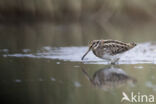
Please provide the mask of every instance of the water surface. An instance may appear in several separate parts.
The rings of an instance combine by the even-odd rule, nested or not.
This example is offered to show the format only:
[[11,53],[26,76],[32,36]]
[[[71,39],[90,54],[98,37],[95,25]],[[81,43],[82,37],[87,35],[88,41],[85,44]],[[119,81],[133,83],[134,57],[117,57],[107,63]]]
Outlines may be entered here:
[[[103,104],[120,104],[122,97],[122,92],[126,92],[129,96],[133,91],[136,95],[139,91],[142,94],[152,95],[156,96],[156,73],[155,66],[156,61],[155,57],[156,55],[155,44],[151,43],[139,43],[138,46],[123,55],[120,60],[118,64],[113,66],[109,65],[105,60],[102,60],[94,56],[92,52],[87,55],[84,61],[81,61],[80,59],[87,49],[87,47],[54,47],[46,46],[34,51],[30,49],[24,49],[20,52],[12,52],[8,49],[1,49],[0,68],[1,98],[4,102],[10,103],[23,104],[61,104],[96,104],[94,103]],[[127,102],[123,102],[126,104]]]
[[[3,56],[4,57],[16,57],[23,58],[21,57],[37,58],[52,59],[56,59],[66,61],[77,62],[81,62],[89,64],[108,64],[108,62],[102,59],[98,58],[91,52],[88,54],[84,61],[81,60],[81,58],[88,49],[87,49],[88,47],[68,47],[55,47],[45,46],[40,49],[33,52],[29,49],[22,49],[22,53],[9,53],[9,50],[5,49],[1,50],[0,51],[4,53]],[[148,63],[155,64],[156,64],[156,44],[149,42],[145,43],[140,43],[135,47],[129,51],[126,52],[122,54],[118,63],[119,64],[139,64],[137,63],[144,64]]]

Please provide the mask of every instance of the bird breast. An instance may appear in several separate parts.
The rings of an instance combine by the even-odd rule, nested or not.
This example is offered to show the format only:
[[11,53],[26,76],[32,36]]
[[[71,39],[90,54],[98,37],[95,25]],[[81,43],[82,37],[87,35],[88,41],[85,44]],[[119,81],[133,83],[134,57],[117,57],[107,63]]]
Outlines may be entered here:
[[92,50],[94,54],[98,57],[102,58],[105,53],[105,49],[101,47],[95,47],[97,48],[93,48]]

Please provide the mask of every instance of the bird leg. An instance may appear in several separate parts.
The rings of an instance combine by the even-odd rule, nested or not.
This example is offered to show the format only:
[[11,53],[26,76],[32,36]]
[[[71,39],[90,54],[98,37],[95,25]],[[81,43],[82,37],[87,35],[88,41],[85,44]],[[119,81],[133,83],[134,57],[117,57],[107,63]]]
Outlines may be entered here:
[[111,64],[114,65],[116,64],[116,61],[117,63],[120,58],[118,58],[114,60],[111,60]]

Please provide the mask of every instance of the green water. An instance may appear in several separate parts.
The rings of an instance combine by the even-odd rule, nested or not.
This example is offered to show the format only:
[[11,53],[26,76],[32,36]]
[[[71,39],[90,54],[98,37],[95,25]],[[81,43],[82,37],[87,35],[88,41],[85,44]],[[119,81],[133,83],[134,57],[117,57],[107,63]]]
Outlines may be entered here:
[[[122,94],[123,90],[128,96],[132,92],[136,93],[140,92],[142,94],[152,95],[156,96],[156,81],[155,75],[156,71],[155,69],[156,65],[149,64],[123,65],[117,65],[113,67],[119,68],[124,71],[126,75],[136,80],[135,83],[128,83],[126,81],[112,85],[114,86],[104,85],[100,87],[95,85],[88,79],[83,71],[84,70],[87,72],[89,77],[92,78],[95,73],[99,70],[110,66],[108,65],[84,64],[80,62],[67,62],[63,61],[46,59],[24,58],[17,58],[1,57],[0,60],[1,65],[0,66],[0,90],[1,100],[6,103],[23,104],[81,104],[120,104],[121,102]],[[105,90],[104,87],[106,86],[108,87]],[[127,103],[129,102],[124,102]]]
[[[93,56],[91,59],[92,63],[86,64],[82,63],[80,59],[82,55],[78,53],[79,57],[76,57],[77,62],[67,60],[63,61],[64,57],[67,53],[58,53],[62,54],[60,60],[54,59],[43,58],[33,57],[6,57],[7,54],[23,53],[22,49],[30,49],[32,53],[36,53],[40,48],[47,46],[51,47],[74,46],[87,46],[88,41],[96,39],[106,39],[110,38],[128,42],[134,41],[139,43],[155,41],[156,37],[153,31],[150,33],[151,29],[156,30],[153,28],[144,28],[146,29],[138,28],[118,28],[118,26],[108,29],[111,32],[105,32],[104,29],[99,27],[99,25],[90,23],[77,23],[62,25],[51,24],[45,23],[39,24],[11,24],[1,25],[0,45],[0,49],[8,49],[9,52],[0,52],[0,100],[5,102],[1,104],[122,104],[120,103],[127,104],[131,103],[127,101],[121,102],[122,96],[123,98],[122,92],[124,92],[130,97],[132,91],[136,94],[149,95],[154,95],[156,98],[156,65],[151,63],[152,64],[121,64],[113,66],[116,70],[120,69],[121,70],[106,76],[103,73],[103,71],[109,72],[110,65],[96,64]],[[66,55],[71,57],[65,57],[72,60],[72,55]],[[151,47],[151,50],[154,54],[155,49]],[[143,102],[139,104],[146,104],[149,102]],[[143,50],[145,54],[148,51]],[[86,59],[90,57],[87,55]],[[117,73],[121,71],[124,73]],[[146,59],[148,56],[146,54]],[[151,59],[152,55],[150,57]]]

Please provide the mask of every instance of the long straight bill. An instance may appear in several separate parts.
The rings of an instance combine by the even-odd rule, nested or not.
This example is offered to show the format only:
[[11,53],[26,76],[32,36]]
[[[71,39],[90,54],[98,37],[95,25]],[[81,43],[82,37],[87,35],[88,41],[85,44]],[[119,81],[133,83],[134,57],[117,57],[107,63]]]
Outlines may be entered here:
[[83,56],[81,59],[82,61],[84,58],[88,53],[91,49],[91,45],[88,50]]

